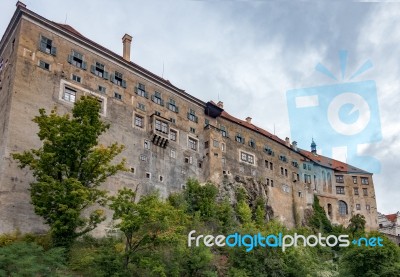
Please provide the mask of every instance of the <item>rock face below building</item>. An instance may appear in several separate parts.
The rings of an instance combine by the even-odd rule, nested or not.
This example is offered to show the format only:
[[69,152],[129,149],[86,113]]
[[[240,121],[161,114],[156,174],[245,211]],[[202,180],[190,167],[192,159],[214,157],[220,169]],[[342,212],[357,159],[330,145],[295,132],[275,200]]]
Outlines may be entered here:
[[202,182],[210,181],[219,185],[222,194],[231,197],[235,187],[241,186],[249,192],[251,202],[261,196],[267,200],[267,213],[270,218],[277,218],[289,227],[301,224],[311,207],[316,193],[332,222],[347,225],[351,216],[360,213],[365,215],[368,229],[377,229],[376,202],[372,174],[338,161],[317,154],[315,144],[311,152],[299,148],[287,138],[283,140],[252,123],[250,116],[243,121],[225,112],[223,103],[205,102],[174,86],[170,81],[163,79],[130,61],[130,36],[123,36],[124,55],[120,56],[83,36],[71,26],[56,23],[42,17],[26,8],[22,3],[18,2],[16,11],[0,42],[0,192],[0,234],[18,229],[23,232],[40,232],[46,229],[41,220],[34,214],[29,198],[29,183],[33,180],[30,172],[20,169],[11,158],[12,153],[40,147],[41,143],[36,135],[38,128],[31,120],[37,115],[40,108],[50,110],[57,107],[59,113],[69,113],[76,100],[83,95],[95,96],[101,104],[101,117],[112,126],[101,139],[101,143],[108,145],[114,142],[125,145],[125,149],[120,158],[125,157],[130,171],[118,174],[104,183],[104,188],[112,193],[123,187],[135,188],[140,183],[140,194],[157,188],[164,198],[171,192],[180,191],[190,176]]

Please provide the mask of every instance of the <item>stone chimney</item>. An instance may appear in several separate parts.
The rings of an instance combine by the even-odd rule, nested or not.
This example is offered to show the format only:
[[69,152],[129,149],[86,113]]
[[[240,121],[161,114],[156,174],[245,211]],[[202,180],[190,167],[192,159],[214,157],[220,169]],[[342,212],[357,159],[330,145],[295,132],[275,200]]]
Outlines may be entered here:
[[251,119],[251,117],[247,117],[246,120],[247,123],[251,124],[252,117]]
[[18,1],[17,0],[16,6],[19,7],[26,8],[26,4],[22,3],[24,2]]
[[293,150],[298,151],[297,145],[297,141],[293,141],[292,144],[292,146]]
[[291,147],[290,142],[290,140],[288,136],[287,138],[286,136],[285,141],[286,146]]
[[130,56],[131,48],[132,36],[125,34],[122,39],[123,45],[123,58],[128,61],[132,61],[129,59],[131,58]]
[[218,107],[222,109],[223,109],[223,102],[221,101],[220,100],[217,104]]

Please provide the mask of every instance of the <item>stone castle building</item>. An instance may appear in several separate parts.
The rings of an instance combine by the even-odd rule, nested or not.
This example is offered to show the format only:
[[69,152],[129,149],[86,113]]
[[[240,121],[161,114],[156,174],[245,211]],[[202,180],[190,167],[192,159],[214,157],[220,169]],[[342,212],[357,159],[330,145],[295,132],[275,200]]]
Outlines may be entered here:
[[273,215],[289,227],[298,224],[311,208],[315,194],[319,197],[320,203],[333,223],[347,225],[351,216],[360,212],[365,216],[368,228],[377,229],[377,209],[372,174],[344,163],[317,154],[314,141],[310,151],[297,148],[297,143],[288,139],[283,140],[265,130],[252,124],[250,117],[243,120],[234,117],[224,110],[223,103],[205,102],[178,88],[168,81],[131,62],[130,51],[132,37],[128,35],[123,36],[123,55],[116,54],[84,36],[69,25],[59,24],[42,17],[18,1],[16,10],[0,42],[0,234],[18,229],[24,232],[39,232],[45,229],[40,218],[35,215],[32,208],[28,189],[33,177],[28,170],[19,169],[11,157],[12,153],[40,147],[40,141],[36,135],[38,129],[31,119],[37,115],[39,108],[51,109],[56,106],[59,113],[68,113],[75,102],[81,95],[92,95],[100,101],[102,106],[101,117],[112,126],[102,138],[103,145],[117,142],[126,146],[121,156],[125,157],[130,171],[121,173],[109,179],[104,187],[113,193],[123,186],[133,187],[140,183],[141,194],[157,188],[163,196],[182,189],[188,177],[195,177],[202,182],[211,181],[219,186],[252,181],[268,199],[268,205]]
[[379,232],[380,232],[386,235],[394,242],[398,245],[400,246],[400,213],[399,211],[396,213],[392,214],[388,214],[386,215],[378,212],[378,220]]

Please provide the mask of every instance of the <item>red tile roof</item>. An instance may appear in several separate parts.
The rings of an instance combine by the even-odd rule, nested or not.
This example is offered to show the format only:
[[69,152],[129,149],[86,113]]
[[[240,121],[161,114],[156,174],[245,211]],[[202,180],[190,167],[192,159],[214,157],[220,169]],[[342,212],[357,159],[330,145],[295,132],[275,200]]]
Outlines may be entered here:
[[395,222],[397,218],[397,214],[388,214],[390,215],[385,215],[385,216],[389,221],[394,222]]
[[[371,174],[371,173],[337,160],[323,156],[298,148],[297,152],[306,158],[324,167],[332,169],[339,172],[348,173]],[[221,113],[221,117],[238,124],[244,127],[254,131],[271,139],[288,148],[293,149],[287,146],[286,141],[281,139],[275,135],[255,125],[243,120],[237,118],[224,111]],[[217,105],[213,101],[209,101],[214,105]]]

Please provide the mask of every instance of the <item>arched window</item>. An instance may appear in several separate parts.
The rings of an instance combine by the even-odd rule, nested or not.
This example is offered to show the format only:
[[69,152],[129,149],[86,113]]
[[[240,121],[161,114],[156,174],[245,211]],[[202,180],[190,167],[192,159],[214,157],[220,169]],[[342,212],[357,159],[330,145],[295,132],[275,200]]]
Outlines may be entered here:
[[331,217],[332,217],[332,205],[330,204],[328,204],[328,216]]
[[325,171],[322,171],[323,183],[324,189],[326,186],[326,175]]
[[340,200],[338,203],[339,207],[339,214],[342,215],[346,215],[348,214],[348,210],[346,202]]

